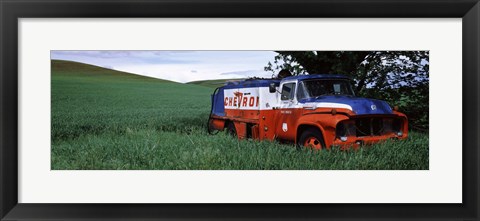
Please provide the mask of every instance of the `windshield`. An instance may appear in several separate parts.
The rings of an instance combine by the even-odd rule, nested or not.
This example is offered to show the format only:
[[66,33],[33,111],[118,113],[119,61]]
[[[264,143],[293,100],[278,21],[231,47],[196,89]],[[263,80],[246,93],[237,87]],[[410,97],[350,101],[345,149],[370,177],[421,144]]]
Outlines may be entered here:
[[312,80],[305,80],[299,83],[297,96],[297,100],[309,98],[313,98],[326,95],[343,95],[354,96],[354,93],[348,80],[334,79],[326,80],[328,79],[316,79]]

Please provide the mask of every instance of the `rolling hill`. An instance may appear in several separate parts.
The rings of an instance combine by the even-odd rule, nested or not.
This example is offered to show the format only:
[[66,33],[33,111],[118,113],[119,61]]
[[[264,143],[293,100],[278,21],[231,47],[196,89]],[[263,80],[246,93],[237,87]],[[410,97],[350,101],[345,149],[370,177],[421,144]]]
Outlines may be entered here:
[[153,81],[169,82],[174,83],[174,82],[166,80],[154,78],[149,77],[126,72],[119,71],[97,66],[78,62],[73,61],[57,60],[51,60],[51,66],[52,76],[60,76],[64,75],[70,77],[76,77],[85,78],[90,77],[98,79],[103,78],[107,78],[117,80],[122,80],[131,79]]

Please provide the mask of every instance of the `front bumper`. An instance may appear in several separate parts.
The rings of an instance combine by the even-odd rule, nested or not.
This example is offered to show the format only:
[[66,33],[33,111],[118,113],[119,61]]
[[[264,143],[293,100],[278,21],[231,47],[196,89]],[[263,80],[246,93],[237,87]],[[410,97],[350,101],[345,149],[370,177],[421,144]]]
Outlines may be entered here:
[[408,136],[408,121],[404,114],[398,114],[396,115],[378,115],[355,117],[341,121],[336,126],[335,137],[332,142],[332,146],[339,146],[343,149],[351,147],[356,148],[363,145],[368,145],[377,143],[388,140],[405,140]]
[[408,135],[406,134],[401,135],[403,136],[398,136],[394,134],[390,134],[392,135],[375,136],[357,137],[347,137],[347,141],[343,141],[339,138],[335,138],[333,142],[332,146],[339,147],[343,150],[344,149],[354,148],[355,149],[363,145],[370,145],[382,142],[389,140],[403,140],[407,139]]

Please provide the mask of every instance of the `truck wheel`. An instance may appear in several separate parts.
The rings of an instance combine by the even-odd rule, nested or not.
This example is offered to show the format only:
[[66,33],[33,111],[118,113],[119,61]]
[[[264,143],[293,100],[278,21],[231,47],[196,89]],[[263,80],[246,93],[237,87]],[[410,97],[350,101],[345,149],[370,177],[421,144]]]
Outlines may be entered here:
[[227,125],[227,133],[234,137],[238,136],[237,135],[235,127],[233,122],[229,122]]
[[307,130],[303,132],[298,140],[297,146],[300,147],[305,147],[319,150],[321,149],[325,149],[325,145],[322,134],[321,133],[318,129],[307,129]]

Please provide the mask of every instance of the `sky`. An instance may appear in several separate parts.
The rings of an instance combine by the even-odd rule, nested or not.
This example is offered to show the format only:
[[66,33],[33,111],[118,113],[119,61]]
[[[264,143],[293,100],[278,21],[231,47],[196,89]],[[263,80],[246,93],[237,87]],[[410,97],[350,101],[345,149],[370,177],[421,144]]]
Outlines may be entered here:
[[108,51],[104,50],[100,51],[65,51],[51,51],[51,59],[75,61],[94,65],[116,70],[183,83],[200,80],[223,79],[254,77],[271,77],[273,73],[264,71],[264,67],[270,62],[274,61],[275,52],[271,51]]

